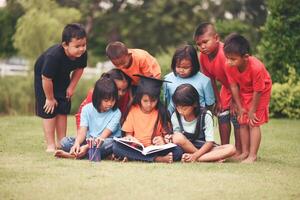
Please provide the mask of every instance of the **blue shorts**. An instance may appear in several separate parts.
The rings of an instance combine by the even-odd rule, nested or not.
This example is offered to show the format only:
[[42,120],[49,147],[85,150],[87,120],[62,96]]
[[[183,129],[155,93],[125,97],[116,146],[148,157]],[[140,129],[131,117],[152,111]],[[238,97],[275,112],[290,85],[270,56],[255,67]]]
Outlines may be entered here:
[[229,110],[227,110],[223,111],[222,113],[220,113],[218,117],[219,123],[223,124],[224,123],[230,123],[230,121],[231,121],[234,127],[235,128],[239,128],[240,126],[238,122],[237,117],[236,115],[232,116],[230,114]]

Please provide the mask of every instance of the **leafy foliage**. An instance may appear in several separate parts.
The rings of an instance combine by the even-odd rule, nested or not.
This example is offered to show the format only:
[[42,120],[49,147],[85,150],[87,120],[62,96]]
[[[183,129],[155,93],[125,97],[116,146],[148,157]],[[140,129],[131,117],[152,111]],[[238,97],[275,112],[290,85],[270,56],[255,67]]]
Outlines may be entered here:
[[32,61],[38,56],[47,48],[56,43],[60,42],[61,38],[61,33],[65,25],[72,22],[80,20],[81,15],[79,11],[73,8],[66,8],[60,7],[54,2],[50,0],[41,1],[33,0],[24,0],[20,1],[26,12],[18,21],[17,25],[17,29],[14,38],[14,46],[18,49],[21,54]]
[[268,7],[270,14],[267,19],[266,23],[262,29],[263,33],[263,37],[261,43],[259,47],[259,51],[262,56],[267,67],[271,74],[272,78],[275,82],[283,83],[287,79],[288,75],[289,66],[293,66],[295,69],[298,76],[300,75],[300,51],[298,46],[300,43],[300,1],[296,0],[290,0],[286,1],[278,0],[268,0]]

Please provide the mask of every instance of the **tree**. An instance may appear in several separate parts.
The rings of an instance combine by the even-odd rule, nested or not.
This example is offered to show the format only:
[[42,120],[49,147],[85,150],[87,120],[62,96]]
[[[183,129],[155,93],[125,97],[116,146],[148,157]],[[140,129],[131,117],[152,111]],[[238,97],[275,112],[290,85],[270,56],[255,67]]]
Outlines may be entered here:
[[42,52],[52,45],[61,41],[61,33],[64,27],[68,23],[75,22],[80,20],[81,16],[80,12],[73,8],[61,8],[54,2],[50,0],[38,1],[40,0],[20,0],[21,4],[25,10],[25,14],[18,20],[17,24],[17,28],[16,32],[14,36],[14,46],[18,49],[21,54],[27,58],[32,61],[38,57]]
[[259,48],[260,55],[261,55],[268,69],[271,74],[273,82],[277,82],[282,83],[287,81],[289,69],[290,67],[295,68],[296,73],[299,78],[300,72],[300,50],[298,46],[300,43],[300,0],[289,0],[285,1],[279,0],[268,0],[268,8],[270,13],[268,17],[266,23],[262,29],[263,35]]
[[8,57],[13,55],[17,53],[17,51],[13,46],[13,41],[12,37],[15,32],[15,26],[19,17],[24,14],[24,12],[21,6],[17,1],[13,0],[9,0],[8,2],[7,0],[7,6],[4,8],[0,9],[0,22],[1,26],[0,33],[0,42],[1,40],[0,47],[0,57]]

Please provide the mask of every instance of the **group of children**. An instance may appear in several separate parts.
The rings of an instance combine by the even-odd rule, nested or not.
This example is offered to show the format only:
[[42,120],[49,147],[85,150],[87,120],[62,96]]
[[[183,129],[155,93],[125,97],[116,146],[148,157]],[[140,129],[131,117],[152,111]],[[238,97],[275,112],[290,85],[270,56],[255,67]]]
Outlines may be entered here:
[[[102,159],[108,157],[129,160],[152,162],[163,162],[170,163],[174,161],[193,162],[222,162],[228,158],[239,160],[245,163],[251,163],[256,161],[261,138],[260,126],[268,121],[268,110],[272,83],[269,75],[263,64],[250,54],[249,42],[241,35],[234,33],[226,37],[224,43],[221,42],[213,24],[209,23],[202,23],[196,28],[194,39],[200,52],[199,57],[196,49],[191,45],[184,45],[176,49],[172,59],[171,67],[172,71],[161,80],[161,69],[156,59],[147,52],[140,49],[129,49],[121,42],[110,42],[106,49],[106,55],[116,67],[101,76],[82,103],[76,116],[77,133],[76,137],[66,137],[67,115],[70,111],[71,97],[87,63],[86,42],[86,36],[83,25],[77,24],[68,24],[63,31],[62,44],[51,47],[39,57],[35,65],[36,114],[43,119],[43,127],[47,145],[47,151],[54,152],[56,157],[69,158],[82,158],[87,157],[89,146],[87,140],[93,139],[100,149]],[[156,145],[161,145],[172,142],[175,147],[158,152],[146,155],[113,140],[113,137],[125,137],[129,140],[137,140],[145,146]],[[215,143],[213,133],[213,115],[218,117],[221,145]],[[235,136],[235,146],[229,144],[230,140],[231,125],[230,120],[233,124]],[[163,86],[164,100],[162,102],[160,93]],[[217,80],[221,86],[219,91]],[[57,138],[55,144],[55,131]]]

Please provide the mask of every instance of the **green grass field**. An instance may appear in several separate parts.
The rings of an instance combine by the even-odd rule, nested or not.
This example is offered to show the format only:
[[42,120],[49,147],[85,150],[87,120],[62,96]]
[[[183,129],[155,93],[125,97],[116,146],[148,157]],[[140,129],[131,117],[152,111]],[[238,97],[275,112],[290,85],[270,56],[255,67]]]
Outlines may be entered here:
[[[184,164],[180,163],[170,164],[145,163],[135,162],[123,163],[108,161],[94,163],[84,160],[74,160],[56,159],[51,155],[44,152],[44,146],[41,122],[38,117],[12,116],[1,116],[0,121],[0,200],[15,199],[119,199],[186,199],[190,200],[198,199],[300,199],[300,120],[271,120],[269,124],[262,127],[262,142],[257,163],[248,165],[236,163],[202,163]],[[74,117],[69,117],[69,133],[74,135],[75,127]]]

